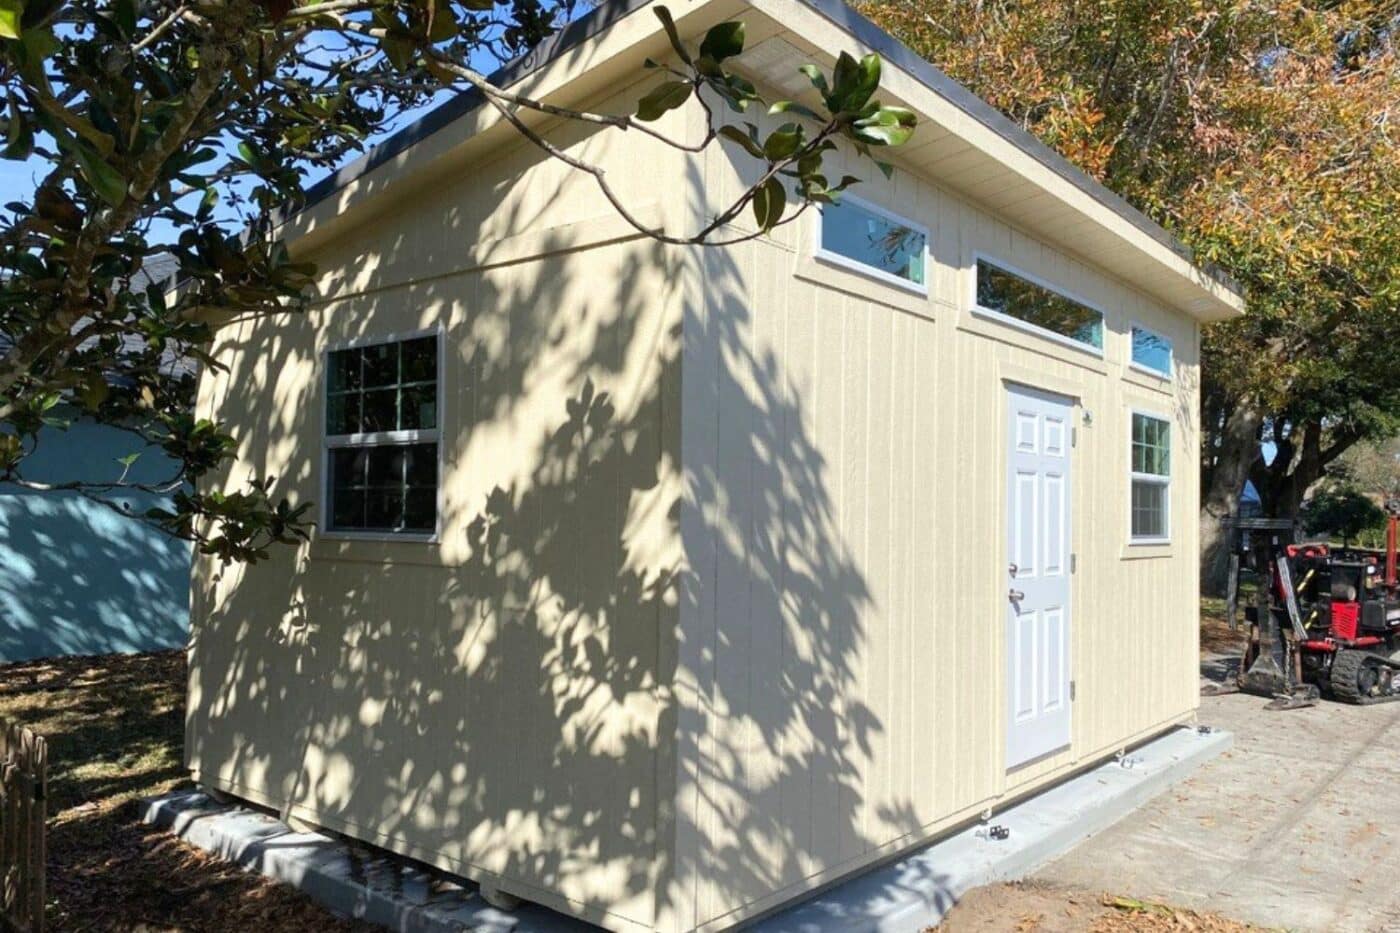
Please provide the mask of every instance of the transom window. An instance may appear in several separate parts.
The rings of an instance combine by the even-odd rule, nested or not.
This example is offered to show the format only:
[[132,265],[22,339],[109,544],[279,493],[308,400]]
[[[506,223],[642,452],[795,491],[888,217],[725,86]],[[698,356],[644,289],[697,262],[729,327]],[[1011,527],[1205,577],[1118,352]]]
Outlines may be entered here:
[[923,288],[926,284],[927,233],[924,229],[891,213],[845,195],[837,202],[821,207],[819,226],[819,257],[877,277]]
[[1173,351],[1171,340],[1140,326],[1133,326],[1131,331],[1132,343],[1132,362],[1137,366],[1165,376],[1170,376],[1172,371]]
[[438,337],[433,335],[330,351],[327,361],[326,444],[328,448],[328,492],[327,527],[333,531],[358,531],[391,534],[431,535],[437,527],[439,440],[438,385]]
[[1103,313],[983,259],[976,261],[976,303],[982,310],[1005,316],[1099,351],[1103,345]]
[[1170,424],[1167,420],[1140,413],[1133,413],[1131,443],[1131,538],[1139,542],[1164,542],[1169,536],[1170,476]]

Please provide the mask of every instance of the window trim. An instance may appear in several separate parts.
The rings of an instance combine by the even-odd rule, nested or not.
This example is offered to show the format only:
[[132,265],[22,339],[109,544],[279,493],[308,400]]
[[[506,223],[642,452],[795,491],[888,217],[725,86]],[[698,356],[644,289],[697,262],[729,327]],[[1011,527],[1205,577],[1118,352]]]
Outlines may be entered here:
[[[1165,335],[1134,320],[1130,322],[1128,332],[1128,363],[1130,369],[1154,378],[1166,381],[1173,381],[1175,374],[1175,356],[1174,341]],[[1142,331],[1166,343],[1168,350],[1167,370],[1165,372],[1137,362],[1133,357],[1134,345],[1133,341],[1134,331]]]
[[919,296],[927,297],[929,293],[930,247],[931,234],[928,227],[863,198],[843,192],[839,200],[911,229],[923,236],[923,260],[924,282],[920,284],[827,249],[823,246],[822,232],[826,220],[825,215],[819,208],[816,212],[817,222],[814,227],[813,259],[898,287]]
[[973,250],[969,270],[971,282],[970,295],[970,311],[973,315],[1000,323],[1078,351],[1100,360],[1106,360],[1105,346],[1095,347],[1008,314],[978,304],[977,269],[979,261],[984,261],[1020,278],[1098,313],[1101,321],[1101,343],[1107,345],[1108,314],[1101,306],[1045,279],[1018,267],[986,251]]
[[[1137,408],[1129,408],[1129,429],[1127,433],[1128,475],[1129,480],[1127,495],[1128,508],[1127,517],[1128,545],[1132,547],[1158,547],[1172,544],[1172,482],[1175,472],[1175,459],[1173,455],[1174,425],[1169,417],[1157,411]],[[1168,426],[1168,457],[1169,469],[1166,475],[1140,473],[1133,470],[1133,420],[1139,416],[1161,422]],[[1132,527],[1133,511],[1132,494],[1133,484],[1140,481],[1163,487],[1165,491],[1164,514],[1164,531],[1162,535],[1145,536],[1135,535]]]
[[[321,493],[319,537],[332,540],[419,543],[435,544],[440,541],[443,510],[443,449],[442,436],[446,343],[444,326],[440,322],[431,327],[380,334],[368,334],[345,341],[329,344],[321,350],[319,379],[321,459],[321,475],[319,485]],[[433,429],[414,429],[338,435],[328,435],[329,361],[331,354],[340,351],[384,344],[398,343],[429,336],[435,337],[437,342],[437,377],[435,381],[435,400],[438,427]],[[435,526],[431,533],[419,531],[392,532],[331,528],[331,458],[333,450],[348,447],[403,445],[432,442],[437,444],[435,516]]]

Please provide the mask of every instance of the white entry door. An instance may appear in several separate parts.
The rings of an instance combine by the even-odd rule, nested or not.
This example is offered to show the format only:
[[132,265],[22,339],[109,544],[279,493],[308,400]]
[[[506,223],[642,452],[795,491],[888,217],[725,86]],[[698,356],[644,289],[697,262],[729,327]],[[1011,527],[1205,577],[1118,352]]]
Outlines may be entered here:
[[1070,557],[1072,400],[1026,387],[1011,386],[1008,395],[1009,456],[1008,461],[1008,562],[1000,572],[1006,581],[1007,721],[1006,766],[1008,770],[1069,745],[1071,722],[1070,626]]

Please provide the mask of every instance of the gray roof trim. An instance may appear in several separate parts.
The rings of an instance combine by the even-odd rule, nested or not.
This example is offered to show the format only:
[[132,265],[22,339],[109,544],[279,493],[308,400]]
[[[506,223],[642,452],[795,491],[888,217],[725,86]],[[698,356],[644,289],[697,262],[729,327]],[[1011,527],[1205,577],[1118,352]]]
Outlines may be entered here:
[[[1187,260],[1195,262],[1190,249],[1178,239],[1119,195],[1078,168],[1058,153],[908,47],[840,0],[801,0],[837,24],[890,63],[896,65],[948,99],[966,113],[1096,200],[1103,203],[1136,227]],[[1237,286],[1221,269],[1211,268],[1212,275],[1236,290]]]
[[[1187,246],[1116,193],[1094,179],[881,28],[839,0],[801,0],[805,4],[843,28],[858,41],[948,99],[967,114],[1144,233],[1234,291],[1240,292],[1240,286],[1218,266],[1199,264]],[[366,154],[308,189],[305,210],[464,115],[485,104],[484,96],[473,88],[449,100],[368,150]],[[590,13],[569,24],[527,54],[505,64],[488,78],[494,86],[506,87],[538,71],[624,17],[650,4],[654,0],[605,0]]]
[[[414,122],[398,130],[382,142],[371,147],[364,155],[308,188],[305,210],[368,173],[449,124],[486,103],[484,95],[472,87],[444,102]],[[506,63],[487,77],[492,85],[503,88],[522,80],[579,46],[622,18],[650,4],[653,0],[604,0],[593,11],[571,22],[529,52]]]

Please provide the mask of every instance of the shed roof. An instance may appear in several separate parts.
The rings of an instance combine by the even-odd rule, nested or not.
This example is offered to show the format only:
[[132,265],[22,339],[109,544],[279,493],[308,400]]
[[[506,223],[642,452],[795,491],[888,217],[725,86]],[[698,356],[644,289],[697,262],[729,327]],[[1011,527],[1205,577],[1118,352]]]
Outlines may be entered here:
[[[831,48],[880,53],[885,64],[882,94],[917,112],[921,123],[913,139],[896,153],[897,160],[925,173],[1036,235],[1117,273],[1165,302],[1200,321],[1223,320],[1243,313],[1244,301],[1240,287],[1218,268],[1197,265],[1189,248],[1136,208],[1089,176],[903,44],[839,0],[667,0],[684,35],[694,35],[723,19],[745,16],[751,42],[735,66],[795,97],[803,92],[796,66],[807,61],[832,62]],[[305,209],[288,219],[288,238],[328,235],[394,180],[442,159],[499,121],[478,91],[468,90],[449,100],[311,188]],[[533,96],[546,97],[585,76],[606,61],[640,61],[662,37],[659,21],[632,15],[655,0],[607,0],[527,54],[508,63],[491,76],[492,84],[505,88],[530,82]]]

